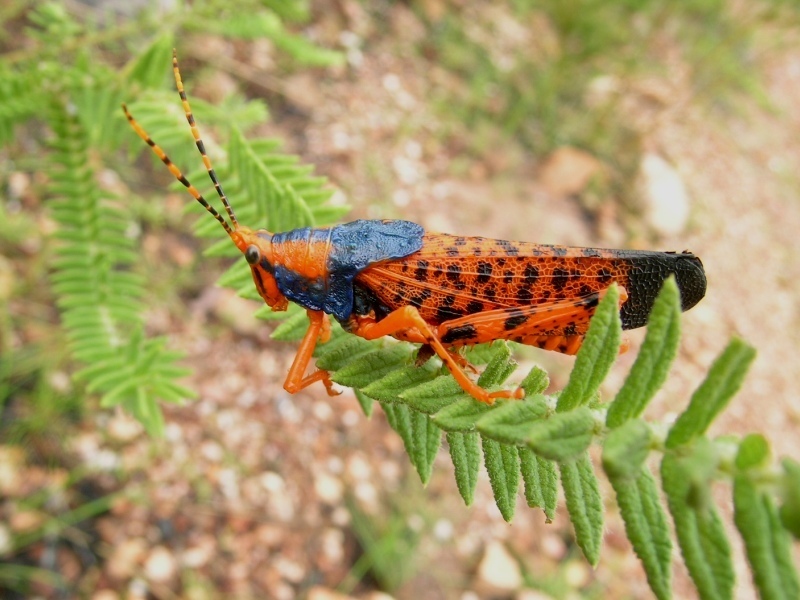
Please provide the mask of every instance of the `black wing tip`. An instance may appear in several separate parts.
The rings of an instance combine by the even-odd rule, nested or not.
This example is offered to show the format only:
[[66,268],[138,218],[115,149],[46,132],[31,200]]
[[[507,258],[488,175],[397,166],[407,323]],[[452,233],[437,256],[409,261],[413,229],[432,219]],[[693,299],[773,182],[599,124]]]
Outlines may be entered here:
[[630,298],[622,307],[621,314],[623,329],[635,329],[646,325],[652,307],[664,281],[669,275],[674,275],[680,292],[682,311],[687,311],[696,305],[705,295],[707,287],[706,274],[701,260],[692,253],[686,251],[679,253],[674,252],[652,253],[640,258],[641,266],[647,268],[633,269],[629,273],[627,290]]
[[701,259],[693,254],[686,251],[676,256],[676,263],[674,272],[681,295],[681,307],[684,312],[698,304],[704,297],[707,289],[707,281],[706,274]]

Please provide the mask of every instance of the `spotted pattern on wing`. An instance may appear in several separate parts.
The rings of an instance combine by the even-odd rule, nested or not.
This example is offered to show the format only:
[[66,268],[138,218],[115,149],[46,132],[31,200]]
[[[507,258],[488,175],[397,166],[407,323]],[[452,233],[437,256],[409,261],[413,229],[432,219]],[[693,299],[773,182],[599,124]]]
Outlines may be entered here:
[[469,315],[502,308],[511,308],[584,297],[603,291],[614,281],[625,288],[630,296],[621,311],[623,328],[630,329],[644,325],[663,280],[675,273],[682,295],[684,311],[697,303],[705,292],[705,277],[700,260],[688,253],[678,253],[569,247],[471,237],[427,233],[422,237],[422,249],[400,260],[383,261],[370,266],[356,277],[356,283],[366,287],[391,310],[407,304],[415,305],[426,322],[437,324]]

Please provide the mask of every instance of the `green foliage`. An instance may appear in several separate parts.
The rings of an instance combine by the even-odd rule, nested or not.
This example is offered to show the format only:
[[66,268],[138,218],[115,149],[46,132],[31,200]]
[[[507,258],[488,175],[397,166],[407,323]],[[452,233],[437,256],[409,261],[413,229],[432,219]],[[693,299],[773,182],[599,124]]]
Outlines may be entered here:
[[784,478],[782,482],[783,486],[782,493],[783,501],[780,511],[780,516],[783,526],[793,535],[795,539],[800,539],[800,463],[788,458],[782,461]]
[[634,477],[617,477],[607,473],[615,493],[628,537],[645,570],[650,587],[656,597],[661,599],[670,597],[672,544],[665,510],[662,506],[655,478],[649,469],[642,467]]
[[[0,407],[4,410],[0,433],[4,444],[18,444],[40,466],[63,468],[75,480],[52,493],[22,499],[17,507],[47,516],[40,526],[22,531],[6,531],[0,578],[0,596],[13,589],[20,597],[34,595],[80,596],[73,578],[60,577],[51,570],[27,567],[65,543],[81,545],[94,538],[82,531],[84,524],[109,511],[115,496],[104,491],[99,499],[83,495],[94,483],[75,467],[70,435],[88,416],[96,427],[94,407],[120,406],[142,421],[150,434],[159,435],[165,426],[159,402],[180,402],[196,394],[179,383],[190,370],[180,366],[182,357],[165,338],[155,334],[147,314],[157,297],[151,263],[140,245],[145,235],[162,237],[165,211],[161,202],[119,193],[130,174],[133,157],[148,150],[126,123],[119,106],[124,100],[181,168],[201,163],[175,90],[170,66],[173,46],[190,56],[190,48],[181,45],[189,30],[201,35],[217,30],[221,10],[249,15],[253,24],[267,24],[285,71],[305,65],[341,64],[343,56],[308,42],[296,25],[310,18],[306,0],[253,0],[232,6],[219,0],[205,0],[158,11],[143,6],[141,13],[123,18],[99,8],[94,22],[91,7],[60,2],[21,1],[0,8],[3,53],[0,57],[0,167],[25,174],[33,184],[22,199],[2,193],[0,211]],[[192,104],[199,121],[221,133],[221,144],[206,136],[215,165],[232,192],[246,191],[242,214],[258,224],[259,211],[271,210],[280,227],[296,219],[320,224],[340,217],[346,209],[329,205],[330,189],[273,140],[253,139],[242,132],[267,118],[266,105],[234,94],[212,105],[198,100]],[[248,194],[261,194],[258,184],[273,186],[269,196],[252,199]],[[209,188],[204,169],[192,175],[202,188]],[[159,181],[149,184],[149,194],[167,180],[158,162]],[[235,153],[242,171],[229,168],[227,159]],[[113,476],[104,478],[104,485],[120,486]],[[362,396],[365,412],[372,400]],[[237,37],[235,27],[225,34]],[[255,200],[274,203],[262,207]]]
[[797,572],[794,570],[790,535],[782,526],[773,499],[745,474],[739,474],[734,479],[733,499],[735,512],[734,516],[737,528],[741,532],[750,564],[754,575],[756,586],[763,598],[783,598],[788,599],[800,597],[800,584]]
[[164,428],[156,399],[179,401],[194,394],[174,382],[189,372],[174,365],[181,354],[167,351],[163,340],[142,338],[143,277],[128,268],[137,261],[133,241],[126,233],[128,225],[125,213],[104,197],[96,183],[89,154],[89,135],[78,118],[70,114],[59,104],[51,110],[50,123],[55,135],[51,155],[51,213],[60,227],[54,236],[57,245],[53,248],[51,284],[55,293],[73,356],[80,361],[91,365],[78,374],[88,382],[87,391],[102,393],[102,406],[120,404],[142,421],[152,434],[159,435]]
[[676,448],[691,441],[704,434],[711,422],[724,408],[739,388],[755,355],[755,350],[741,340],[733,339],[712,366],[705,380],[693,395],[689,407],[682,413],[669,432],[666,442],[667,448]]
[[623,480],[637,477],[650,452],[653,435],[647,423],[641,420],[630,420],[624,425],[609,432],[604,442],[602,460],[604,470],[609,477],[614,479]]
[[711,497],[711,478],[716,466],[714,452],[710,441],[705,440],[684,455],[666,454],[661,465],[662,484],[668,501],[682,555],[701,598],[731,598],[735,579],[729,544],[723,524]]
[[558,476],[555,462],[537,455],[534,451],[526,447],[518,447],[520,459],[521,472],[525,486],[525,496],[528,506],[535,508],[541,508],[544,512],[548,523],[554,521],[558,490]]
[[295,58],[301,64],[312,66],[340,66],[344,64],[345,59],[342,53],[321,48],[313,44],[302,37],[291,33],[285,28],[281,19],[277,13],[264,11],[253,14],[246,11],[239,11],[227,18],[206,23],[206,28],[221,35],[243,39],[270,39],[279,48]]
[[432,467],[440,446],[442,431],[425,414],[415,411],[401,404],[392,404],[386,403],[384,409],[387,419],[392,428],[400,435],[404,442],[406,450],[423,483],[427,485],[432,471]]
[[30,70],[16,68],[11,65],[0,62],[0,97],[4,98],[0,106],[0,144],[4,145],[12,141],[15,126],[26,122],[33,116],[44,109],[44,99],[39,88],[39,78]]
[[446,439],[455,471],[455,477],[459,492],[467,506],[472,505],[480,464],[480,449],[479,444],[480,436],[475,432],[446,432]]
[[603,503],[599,488],[599,484],[587,452],[576,459],[559,463],[562,485],[564,491],[566,504],[575,533],[576,541],[589,563],[596,567],[599,558],[603,527]]
[[520,474],[520,461],[517,448],[513,445],[503,444],[486,436],[481,436],[481,442],[484,458],[484,463],[488,473],[495,501],[504,519],[510,523],[514,515]]

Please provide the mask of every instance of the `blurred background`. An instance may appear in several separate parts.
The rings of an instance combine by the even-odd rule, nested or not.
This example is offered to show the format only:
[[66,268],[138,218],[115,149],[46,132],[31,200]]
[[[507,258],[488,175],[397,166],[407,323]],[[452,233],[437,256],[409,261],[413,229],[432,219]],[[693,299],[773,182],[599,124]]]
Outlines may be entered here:
[[[125,100],[155,138],[202,189],[210,189],[171,82],[170,52],[177,47],[185,84],[224,184],[230,161],[262,154],[314,192],[316,219],[407,218],[435,231],[568,245],[693,251],[703,259],[710,280],[707,298],[684,317],[680,355],[647,416],[667,422],[676,416],[732,334],[743,337],[760,352],[743,388],[712,433],[764,432],[777,454],[799,458],[800,390],[800,258],[796,239],[800,226],[800,8],[795,2],[534,0],[277,0],[153,2],[6,0],[0,10],[0,596],[9,598],[296,598],[325,599],[647,598],[647,583],[611,505],[600,564],[592,571],[574,544],[568,517],[561,509],[551,525],[521,499],[513,524],[503,522],[483,473],[472,508],[462,504],[444,448],[424,489],[380,408],[368,419],[351,391],[330,399],[318,385],[290,397],[280,387],[297,345],[270,339],[275,324],[253,317],[260,305],[216,284],[233,256],[194,234],[220,236],[217,226],[149,153],[125,122],[118,105]],[[523,366],[543,365],[555,391],[564,386],[573,359],[525,349],[517,355]],[[643,336],[631,332],[632,350],[620,358],[605,386],[606,398],[622,383]],[[280,229],[285,213],[240,211],[243,224]],[[675,568],[676,597],[694,597],[682,566]],[[739,598],[754,596],[745,567],[738,582]],[[227,189],[236,207],[240,182],[230,176]]]

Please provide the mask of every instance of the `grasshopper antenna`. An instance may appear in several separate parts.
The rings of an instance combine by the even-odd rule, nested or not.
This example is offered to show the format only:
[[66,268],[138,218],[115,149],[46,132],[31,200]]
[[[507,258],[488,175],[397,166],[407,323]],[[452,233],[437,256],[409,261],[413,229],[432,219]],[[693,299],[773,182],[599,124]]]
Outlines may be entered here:
[[[179,181],[184,185],[192,196],[210,213],[218,220],[227,233],[232,237],[234,229],[225,220],[182,173],[161,148],[154,142],[143,128],[134,118],[129,111],[126,105],[123,102],[122,107],[127,119],[134,130],[151,148],[153,151],[175,177]],[[233,213],[228,206],[228,213],[233,217]],[[234,220],[234,227],[238,229],[238,223]]]
[[209,176],[221,200],[230,219],[234,229],[238,229],[239,225],[237,219],[212,166],[210,159],[207,154],[197,125],[192,112],[190,106],[183,84],[179,69],[176,49],[173,49],[172,65],[177,89],[179,93],[187,120],[189,124],[198,149]]

